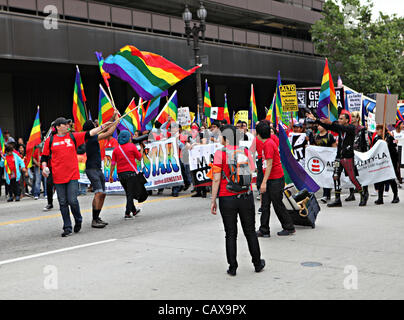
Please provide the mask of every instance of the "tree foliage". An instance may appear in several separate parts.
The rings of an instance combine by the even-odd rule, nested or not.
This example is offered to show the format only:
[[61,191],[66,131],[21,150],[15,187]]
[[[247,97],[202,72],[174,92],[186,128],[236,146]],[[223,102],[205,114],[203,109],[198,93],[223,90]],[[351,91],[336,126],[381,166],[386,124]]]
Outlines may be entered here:
[[387,85],[392,93],[396,93],[404,99],[404,17],[390,16],[380,13],[376,20],[372,21],[372,1],[368,0],[366,4],[361,5],[359,0],[341,0],[337,2],[333,0],[328,0],[325,4],[323,11],[324,18],[313,24],[311,32],[317,53],[328,58],[331,67],[331,71],[334,76],[339,74],[346,85],[357,91],[365,93],[385,93]]

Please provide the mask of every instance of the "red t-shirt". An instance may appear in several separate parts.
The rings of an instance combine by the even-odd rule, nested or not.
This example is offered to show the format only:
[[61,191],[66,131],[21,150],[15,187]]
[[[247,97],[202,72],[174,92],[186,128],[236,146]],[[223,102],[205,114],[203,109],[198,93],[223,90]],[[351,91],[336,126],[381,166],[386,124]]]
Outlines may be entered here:
[[[78,180],[80,177],[76,150],[74,142],[71,138],[69,134],[64,135],[66,136],[61,137],[54,135],[52,146],[51,163],[53,180],[55,184],[62,184],[67,183],[72,180]],[[73,133],[76,140],[77,147],[85,143],[85,136],[86,132]],[[49,148],[50,136],[45,142],[44,146],[43,155],[49,156],[50,152]]]
[[10,180],[12,177],[16,178],[16,166],[15,162],[14,155],[8,156],[10,155],[6,155],[6,158],[7,164],[11,172],[11,174],[9,176]]
[[271,137],[270,137],[275,143],[278,148],[279,146],[279,139],[275,134],[271,134]]
[[262,159],[262,152],[263,142],[256,137],[255,137],[252,144],[250,149],[252,154],[254,154],[256,150],[257,154],[257,158],[259,159]]
[[[116,147],[113,152],[112,155],[112,162],[111,160],[112,165],[117,165],[117,173],[125,172],[130,171],[134,171],[133,167],[130,164],[121,151],[119,147]],[[136,146],[132,143],[125,143],[127,144],[120,145],[127,157],[136,169],[136,161],[134,160],[141,160],[141,153],[138,151]]]
[[[38,163],[40,167],[40,159],[41,155],[40,148],[36,148],[33,154],[33,157]],[[33,166],[35,166],[34,162],[33,161]]]
[[264,142],[263,147],[263,171],[265,175],[266,164],[266,160],[268,159],[272,159],[272,167],[271,172],[268,179],[278,179],[284,176],[283,170],[278,149],[278,147],[273,139],[268,139]]
[[111,137],[109,140],[103,139],[105,140],[101,140],[99,144],[100,144],[101,158],[102,162],[104,160],[105,156],[105,149],[110,148],[115,148],[120,145],[119,144],[117,140],[115,138]]
[[[226,152],[221,150],[217,150],[214,155],[213,168],[214,173],[222,172],[223,171],[226,176],[229,177],[230,173],[229,167],[227,163],[227,157]],[[218,197],[232,196],[243,193],[248,192],[246,191],[236,193],[228,191],[226,187],[228,182],[223,176],[221,178]],[[255,169],[254,162],[248,149],[245,149],[245,155],[249,158],[250,166],[252,173]],[[230,150],[235,150],[237,146],[225,146]],[[252,186],[251,189],[252,191]]]

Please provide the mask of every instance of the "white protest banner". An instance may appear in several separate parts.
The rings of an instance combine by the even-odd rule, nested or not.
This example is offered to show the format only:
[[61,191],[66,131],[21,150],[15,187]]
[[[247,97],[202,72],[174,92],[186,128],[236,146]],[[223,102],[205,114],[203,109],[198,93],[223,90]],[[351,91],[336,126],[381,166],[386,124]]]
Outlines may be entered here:
[[361,112],[362,102],[362,93],[350,93],[352,94],[347,94],[348,110],[350,112],[354,112],[356,111]]
[[216,142],[215,144],[205,144],[197,145],[193,146],[193,148],[189,150],[189,162],[191,174],[193,181],[194,186],[201,186],[211,184],[211,180],[205,175],[209,172],[210,168],[209,164],[213,164],[213,158],[216,151],[224,146]]
[[182,126],[190,126],[192,122],[190,112],[188,107],[183,107],[178,109],[177,118],[178,123]]
[[[384,141],[380,140],[366,153],[355,152],[355,164],[359,172],[358,181],[364,186],[396,178],[395,177],[394,168],[389,153],[387,143]],[[306,165],[305,170],[310,176],[320,187],[327,188],[334,188],[333,175],[333,164],[336,158],[337,148],[333,148],[313,146],[306,147]],[[349,188],[354,186],[343,172],[341,175],[341,188]]]
[[295,133],[291,132],[289,137],[289,141],[291,145],[295,159],[297,160],[302,167],[304,167],[305,157],[305,148],[308,142],[306,139],[306,134],[304,133]]

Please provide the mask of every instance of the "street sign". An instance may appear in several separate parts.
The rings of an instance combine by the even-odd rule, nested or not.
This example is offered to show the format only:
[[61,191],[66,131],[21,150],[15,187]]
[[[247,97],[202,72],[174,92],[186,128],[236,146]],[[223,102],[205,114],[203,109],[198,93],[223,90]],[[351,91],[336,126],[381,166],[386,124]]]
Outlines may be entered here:
[[282,112],[294,112],[298,111],[298,104],[296,90],[296,86],[295,84],[291,84],[289,85],[283,85],[279,87],[280,91],[281,98],[282,104]]

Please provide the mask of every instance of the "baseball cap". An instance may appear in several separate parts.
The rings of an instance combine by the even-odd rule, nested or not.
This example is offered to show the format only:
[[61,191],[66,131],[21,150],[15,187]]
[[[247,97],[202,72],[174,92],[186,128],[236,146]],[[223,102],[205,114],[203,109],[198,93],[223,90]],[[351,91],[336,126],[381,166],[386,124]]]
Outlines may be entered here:
[[53,123],[54,127],[60,126],[62,124],[67,124],[69,123],[67,119],[63,117],[60,117],[56,119]]

